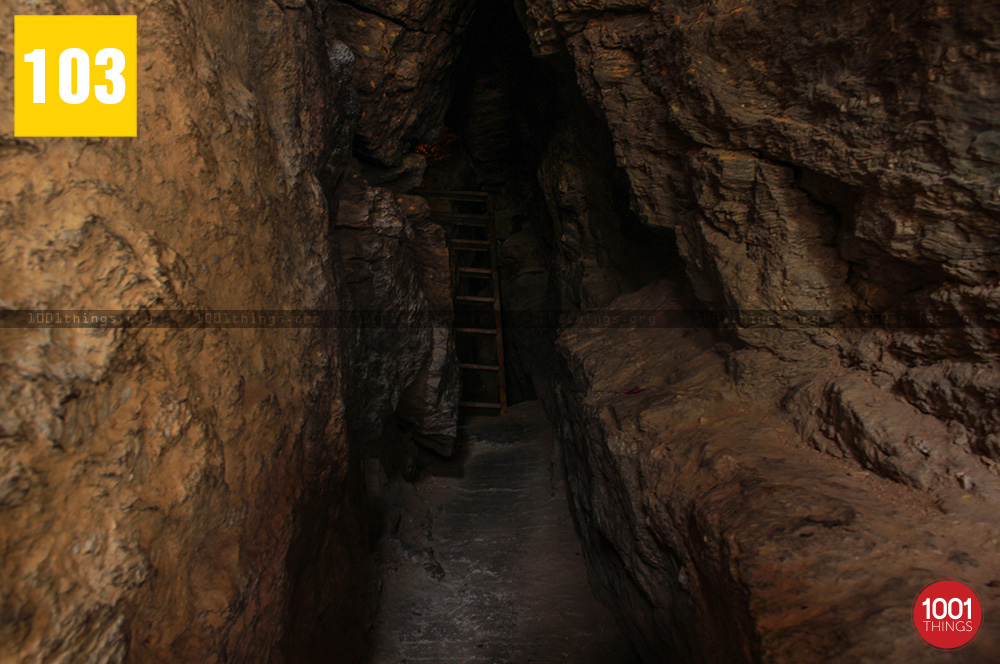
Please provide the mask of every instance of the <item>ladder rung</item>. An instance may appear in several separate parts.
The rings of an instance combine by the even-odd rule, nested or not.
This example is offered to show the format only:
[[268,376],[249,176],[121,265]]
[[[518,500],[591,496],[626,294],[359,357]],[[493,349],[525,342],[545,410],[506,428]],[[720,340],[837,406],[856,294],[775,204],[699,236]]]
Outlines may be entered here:
[[452,251],[459,251],[482,252],[489,252],[490,250],[488,246],[463,246],[452,244],[451,247]]
[[454,225],[481,227],[487,227],[490,223],[488,218],[483,218],[477,215],[463,215],[451,213],[432,213],[431,218],[449,222]]
[[459,365],[460,369],[474,370],[489,371],[499,371],[500,367],[496,365],[477,364],[471,363],[460,363]]
[[459,267],[457,269],[458,273],[463,274],[491,275],[493,274],[493,270],[489,268],[460,267]]
[[468,221],[487,222],[490,220],[490,216],[486,214],[479,214],[461,213],[436,211],[432,210],[430,214],[435,218],[460,221]]
[[412,193],[420,196],[440,198],[445,198],[464,201],[464,200],[483,201],[487,199],[489,194],[484,192],[464,191],[432,190],[417,189],[412,191]]
[[469,220],[456,220],[448,222],[453,226],[464,226],[485,229],[487,228],[489,222],[485,221]]
[[470,302],[487,303],[494,303],[496,298],[492,297],[470,296],[464,295],[455,296],[456,301]]
[[472,334],[494,335],[498,334],[496,329],[478,328],[455,328],[455,332],[459,333]]
[[488,247],[492,244],[490,240],[481,240],[458,238],[454,238],[450,241],[452,245],[463,244],[471,246],[484,247]]
[[484,402],[464,401],[459,402],[459,406],[465,408],[489,408],[502,409],[503,405],[499,403]]

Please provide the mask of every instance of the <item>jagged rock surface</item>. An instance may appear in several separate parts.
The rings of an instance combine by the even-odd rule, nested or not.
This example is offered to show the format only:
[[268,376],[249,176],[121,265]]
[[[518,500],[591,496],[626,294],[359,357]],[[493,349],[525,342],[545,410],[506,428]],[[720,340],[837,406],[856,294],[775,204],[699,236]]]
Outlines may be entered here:
[[[987,3],[849,3],[834,10],[818,2],[590,2],[583,0],[526,0],[523,13],[536,54],[551,58],[571,57],[581,91],[611,132],[616,159],[628,176],[634,209],[648,227],[673,229],[694,299],[716,310],[771,313],[776,325],[719,331],[724,371],[702,375],[696,387],[787,419],[782,426],[816,451],[783,448],[767,430],[753,433],[750,458],[736,457],[739,466],[780,485],[768,464],[828,467],[832,455],[880,478],[836,497],[859,512],[871,496],[899,485],[909,501],[929,493],[946,514],[965,504],[988,510],[1000,496],[996,462],[1000,371],[996,326],[1000,306],[997,158],[991,146],[997,123],[988,110],[1000,96],[1000,10]],[[748,544],[712,553],[713,564],[732,571],[730,587],[699,594],[668,578],[707,532],[681,523],[693,510],[739,540],[745,518],[700,492],[727,492],[728,474],[689,483],[684,472],[711,447],[724,413],[710,410],[705,423],[670,411],[669,397],[657,392],[639,397],[635,416],[618,416],[609,395],[657,375],[643,367],[658,367],[669,386],[686,386],[684,363],[667,364],[646,337],[610,339],[604,331],[579,329],[562,336],[566,390],[554,409],[560,421],[587,418],[588,426],[564,428],[564,442],[576,460],[576,510],[596,562],[592,568],[654,662],[672,656],[676,647],[696,660],[713,661],[713,642],[689,639],[726,593],[744,594],[750,607],[727,623],[739,637],[719,662],[767,657],[781,662],[800,650],[823,662],[822,650],[797,641],[766,611],[780,600],[767,590],[797,547],[779,542],[759,557],[745,555]],[[918,324],[950,314],[959,324],[918,329],[845,329],[832,325],[854,307],[890,312],[916,312]],[[920,572],[909,561],[872,554],[872,569],[895,579]],[[867,658],[853,628],[841,635],[843,662]],[[976,565],[932,564],[926,580],[949,573],[978,579]],[[859,590],[875,624],[888,625],[893,608]],[[630,543],[621,523],[640,524],[647,517],[646,549]],[[699,617],[680,629],[657,616],[668,610]],[[766,512],[777,521],[798,519],[794,501]],[[724,420],[736,431],[753,430],[750,420],[730,414]],[[628,357],[597,359],[612,344],[625,344]],[[997,541],[987,538],[978,550],[995,562]],[[917,589],[907,586],[892,605],[905,608]],[[847,535],[829,534],[828,547],[849,547]],[[996,643],[982,643],[976,657],[996,656]],[[867,521],[851,528],[877,536],[879,526]],[[755,501],[755,481],[746,481],[746,500]],[[663,426],[644,428],[633,420],[654,419]],[[743,567],[751,557],[762,566],[752,574]],[[814,323],[800,326],[796,313],[805,311]],[[660,485],[672,487],[669,500],[658,497]],[[665,450],[660,462],[642,447]],[[888,519],[907,524],[906,510]],[[657,302],[651,295],[628,305]]]
[[[730,379],[710,331],[682,327],[675,319],[669,328],[596,330],[583,324],[567,329],[558,341],[572,378],[558,386],[557,398],[575,511],[581,521],[592,577],[601,596],[623,615],[646,661],[717,662],[937,661],[939,653],[925,646],[913,633],[909,613],[914,596],[934,577],[962,577],[981,591],[987,607],[1000,601],[996,571],[999,530],[989,505],[953,494],[935,498],[910,490],[804,446],[788,417]],[[674,310],[679,302],[673,286],[660,282],[618,299],[613,306],[618,309]],[[963,653],[963,662],[994,661],[1000,639],[985,632]],[[637,394],[622,393],[633,385],[644,388]]]
[[[561,371],[554,375],[550,329],[509,335],[522,360],[517,371],[560,419],[574,508],[596,585],[650,661],[852,661],[929,656],[909,632],[907,609],[917,586],[935,576],[958,575],[983,590],[988,612],[997,606],[998,535],[989,518],[1000,494],[1000,375],[997,337],[1000,182],[995,104],[1000,95],[1000,10],[991,4],[908,0],[890,4],[707,0],[519,0],[530,40],[552,73],[473,79],[473,106],[495,107],[465,127],[474,181],[518,181],[497,197],[507,304],[561,309],[605,303],[663,270],[633,269],[675,239],[693,298],[716,309],[777,312],[778,327],[702,332],[573,328],[560,337]],[[370,460],[394,415],[446,452],[456,399],[440,229],[426,223],[418,201],[397,196],[422,181],[425,159],[410,150],[440,132],[472,1],[200,2],[118,2],[117,10],[142,13],[140,87],[140,138],[133,140],[12,139],[12,91],[0,92],[0,305],[6,308],[360,308],[406,313],[409,330],[233,329],[5,330],[0,365],[0,584],[0,659],[16,661],[314,661],[334,641],[339,659],[356,658],[372,588],[362,516],[361,454],[377,485],[385,478]],[[825,326],[853,306],[954,314],[963,324],[919,330],[840,329],[795,325],[795,310],[811,310]],[[633,209],[648,230],[643,258],[623,237],[630,220],[608,174],[612,155],[625,175]],[[691,302],[660,282],[611,304],[622,309],[677,309]],[[8,28],[14,12],[109,11],[108,3],[17,2],[0,10]],[[987,632],[963,655],[995,662],[999,642]],[[596,121],[567,96],[563,65],[567,63]]]
[[326,17],[335,37],[347,44],[359,60],[354,79],[364,111],[357,129],[356,148],[363,155],[389,167],[399,167],[406,159],[416,157],[410,153],[415,143],[431,143],[438,137],[454,82],[450,69],[461,45],[461,30],[468,21],[472,6],[470,0],[395,0],[389,3],[366,0],[349,1],[333,0],[326,8]]
[[[0,660],[7,662],[137,662],[309,660],[311,645],[327,652],[332,641],[346,659],[356,655],[366,619],[366,540],[360,525],[355,462],[345,434],[337,331],[321,329],[132,329],[4,329],[0,345],[0,533]],[[10,309],[336,309],[328,214],[319,176],[340,169],[351,132],[350,54],[327,46],[309,3],[284,9],[273,1],[6,3],[0,9],[3,50],[13,53],[12,16],[18,13],[139,13],[139,137],[134,139],[12,139],[12,86],[0,88],[0,253],[0,303]],[[2,80],[13,81],[12,58],[0,64]],[[324,550],[314,544],[323,532],[336,543]]]
[[[593,576],[602,595],[626,615],[647,661],[718,662],[749,661],[869,661],[880,658],[935,662],[937,654],[913,636],[908,609],[928,574],[962,577],[988,593],[982,600],[994,605],[1000,598],[993,587],[998,533],[987,506],[969,503],[954,495],[944,511],[931,499],[805,447],[788,418],[727,378],[711,332],[686,328],[598,330],[580,326],[564,331],[559,343],[574,381],[562,384],[558,396],[576,511],[582,516]],[[616,308],[673,310],[678,300],[669,285],[658,283],[617,300]],[[991,661],[1000,642],[984,634],[964,656],[967,661]],[[622,394],[623,385],[644,387],[639,394]]]
[[[675,228],[689,277],[702,303],[738,310],[835,310],[853,306],[955,312],[971,320],[976,311],[996,323],[1000,200],[995,157],[987,148],[994,123],[987,108],[998,95],[998,9],[982,3],[969,7],[946,2],[884,9],[857,2],[833,15],[816,2],[774,3],[739,6],[719,2],[638,4],[624,2],[597,13],[590,2],[528,2],[529,26],[539,53],[568,50],[575,60],[581,89],[611,129],[619,162],[629,174],[636,206],[645,224]],[[861,362],[894,369],[894,393],[905,398],[912,364],[940,361],[996,360],[995,335],[971,323],[963,330],[852,336],[839,343]],[[929,394],[949,392],[971,406],[979,393],[995,391],[995,371],[924,391],[923,409],[945,410]],[[953,419],[967,429],[974,448],[984,450],[982,419],[995,423],[998,413],[957,408]]]
[[400,197],[387,189],[361,184],[356,172],[342,191],[335,232],[342,257],[348,308],[361,314],[358,324],[344,330],[346,377],[351,388],[346,397],[352,428],[359,441],[376,442],[384,435],[388,417],[395,416],[412,429],[418,440],[441,454],[449,455],[456,435],[460,384],[457,358],[454,347],[448,252],[443,227],[428,220],[429,209],[423,199],[411,196]]

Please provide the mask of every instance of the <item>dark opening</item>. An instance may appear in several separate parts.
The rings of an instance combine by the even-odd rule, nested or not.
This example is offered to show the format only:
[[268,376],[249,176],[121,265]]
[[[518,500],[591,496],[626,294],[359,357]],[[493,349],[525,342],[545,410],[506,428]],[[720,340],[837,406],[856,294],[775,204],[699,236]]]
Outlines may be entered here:
[[[423,187],[440,190],[476,190],[490,192],[494,200],[503,320],[504,367],[510,404],[532,399],[547,390],[557,369],[554,348],[557,321],[564,322],[580,309],[606,307],[615,297],[666,276],[682,280],[683,268],[672,230],[648,228],[630,207],[628,177],[615,161],[612,138],[605,124],[586,103],[576,83],[572,65],[565,57],[535,58],[513,4],[505,0],[481,0],[466,31],[465,44],[455,67],[456,91],[446,115],[447,129],[431,155]],[[586,252],[599,258],[584,280],[590,288],[566,291],[558,272],[580,269],[578,258]],[[491,377],[480,372],[463,372],[467,400],[478,400],[495,391]],[[472,306],[457,306],[457,325],[482,325],[492,312]],[[480,344],[482,358],[489,358],[489,340],[462,339],[461,344]],[[568,192],[558,190],[568,163],[573,189]],[[580,238],[578,245],[565,241],[566,235]],[[557,244],[555,233],[564,237]]]

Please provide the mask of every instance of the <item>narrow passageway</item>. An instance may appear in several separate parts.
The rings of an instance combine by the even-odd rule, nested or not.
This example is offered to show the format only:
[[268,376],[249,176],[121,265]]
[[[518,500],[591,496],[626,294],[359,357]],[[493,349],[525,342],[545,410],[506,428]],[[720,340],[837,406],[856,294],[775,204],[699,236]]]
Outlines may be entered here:
[[480,662],[521,664],[559,662],[598,664],[632,662],[631,648],[608,611],[595,600],[588,585],[584,563],[569,515],[562,473],[553,462],[552,434],[536,401],[513,407],[503,418],[475,417],[464,426],[463,448],[454,460],[436,462],[418,483],[416,495],[404,509],[413,528],[401,527],[400,558],[387,567],[380,614],[373,630],[371,664],[430,662],[442,664]]

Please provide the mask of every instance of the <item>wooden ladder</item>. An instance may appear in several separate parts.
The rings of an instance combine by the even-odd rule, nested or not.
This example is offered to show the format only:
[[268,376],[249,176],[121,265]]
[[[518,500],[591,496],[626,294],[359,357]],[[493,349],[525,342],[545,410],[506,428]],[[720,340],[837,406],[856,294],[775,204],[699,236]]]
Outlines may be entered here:
[[[431,218],[444,226],[448,240],[453,297],[456,320],[456,348],[463,377],[463,398],[459,405],[466,410],[488,410],[503,415],[507,409],[507,399],[503,349],[502,316],[493,205],[491,196],[484,192],[417,190],[413,192],[428,199],[431,205]],[[496,387],[477,394],[473,387]],[[466,375],[476,378],[467,381]]]

